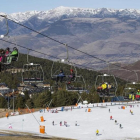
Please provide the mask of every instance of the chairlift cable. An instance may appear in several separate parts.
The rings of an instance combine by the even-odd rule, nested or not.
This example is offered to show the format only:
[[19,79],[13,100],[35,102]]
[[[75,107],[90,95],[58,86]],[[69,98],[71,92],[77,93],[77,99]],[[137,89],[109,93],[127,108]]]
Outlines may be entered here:
[[[28,47],[22,46],[20,45],[6,40],[2,39],[0,39],[2,41],[7,43],[12,44],[25,49],[35,52],[41,54],[45,56],[46,55],[53,58],[57,59],[61,59],[59,58],[55,56],[54,56],[44,53],[31,49],[27,48]],[[90,69],[95,70],[93,68],[81,65],[70,61],[68,61],[69,63],[77,65],[81,67],[83,67],[87,69]]]
[[[61,59],[59,58],[55,56],[54,56],[44,53],[31,49],[30,49],[27,47],[20,45],[16,43],[13,43],[13,42],[2,39],[0,39],[2,41],[10,44],[15,45],[21,48],[22,48],[33,51],[34,52],[44,55],[48,55],[47,56],[57,59]],[[79,67],[87,69],[97,71],[95,72],[99,72],[94,69],[90,67],[85,66],[80,64],[78,64],[74,62],[68,61],[69,63],[79,66]],[[132,70],[127,69],[123,69],[126,70],[130,71]],[[134,79],[129,79],[132,80]],[[132,72],[133,72],[134,71],[132,71]],[[123,78],[123,77],[122,76],[122,78]],[[124,76],[124,78],[125,78],[125,77]]]
[[[96,59],[102,61],[106,63],[110,63],[109,62],[95,56],[82,51],[71,46],[66,44],[66,43],[61,42],[49,36],[39,32],[40,31],[37,31],[29,27],[15,21],[7,17],[5,18],[25,28],[30,30],[43,36],[47,38],[60,44],[68,47],[72,49],[82,53]],[[114,64],[113,64],[112,65],[119,67],[121,66]],[[121,67],[123,69],[127,69],[122,67]],[[0,16],[2,16],[1,14]]]

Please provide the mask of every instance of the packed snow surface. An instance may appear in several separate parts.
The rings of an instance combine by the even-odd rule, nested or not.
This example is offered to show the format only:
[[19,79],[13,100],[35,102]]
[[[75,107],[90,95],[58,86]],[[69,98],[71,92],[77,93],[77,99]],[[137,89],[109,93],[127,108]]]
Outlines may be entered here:
[[[139,122],[140,114],[140,106],[139,102],[120,103],[116,103],[112,102],[114,103],[110,103],[90,104],[86,105],[78,104],[78,106],[71,109],[71,107],[65,107],[64,111],[58,111],[58,113],[52,113],[53,110],[55,111],[56,109],[50,110],[49,113],[46,109],[44,113],[44,109],[41,113],[39,111],[32,114],[28,114],[15,116],[11,116],[7,119],[6,117],[0,119],[0,129],[3,130],[9,130],[16,131],[29,132],[37,134],[39,134],[39,124],[45,126],[45,130],[46,134],[40,134],[45,136],[49,135],[54,136],[69,138],[81,140],[89,140],[102,139],[106,140],[107,139],[120,140],[132,138],[134,139],[136,138],[140,138],[140,120]],[[40,118],[42,116],[43,116],[45,121],[41,123]],[[96,136],[96,132],[97,128],[99,130],[99,134],[100,135]],[[64,121],[68,122],[67,123],[67,128],[65,124],[64,126]],[[121,109],[122,106],[125,106],[125,109]],[[75,124],[76,120],[78,125],[76,127]],[[110,120],[110,116],[112,116],[113,120]],[[62,121],[62,126],[60,126],[60,121]],[[88,112],[89,107],[91,110],[91,112]],[[133,111],[133,114],[130,113],[130,110]],[[58,109],[56,110],[61,110],[61,108],[56,108]],[[54,121],[54,125],[52,125],[53,120]],[[122,128],[120,128],[120,123],[122,126]],[[117,120],[117,123],[115,123],[115,120]],[[9,126],[13,126],[10,129]],[[110,113],[109,111],[110,108]]]

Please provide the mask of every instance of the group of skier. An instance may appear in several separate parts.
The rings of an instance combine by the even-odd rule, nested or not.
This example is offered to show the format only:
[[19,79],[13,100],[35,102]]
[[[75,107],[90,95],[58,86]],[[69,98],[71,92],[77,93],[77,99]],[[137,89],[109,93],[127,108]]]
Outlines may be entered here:
[[[63,78],[67,76],[64,74],[64,73],[62,69],[61,69],[59,74],[57,75],[56,80],[57,85],[59,81],[62,82],[63,82]],[[74,69],[70,69],[70,73],[67,78],[67,84],[71,84],[69,83],[74,80],[75,76],[75,74],[73,70]]]
[[137,90],[136,97],[135,95],[136,99],[140,99],[140,90]]
[[[68,127],[68,125],[66,121],[64,121],[64,126]],[[78,126],[77,120],[75,123],[75,126]],[[52,123],[53,127],[55,125],[53,120]],[[62,121],[60,121],[60,126],[62,126]]]
[[113,87],[110,82],[106,83],[108,82],[103,82],[100,87],[99,85],[97,88],[97,92],[103,95],[108,95],[108,97],[110,93],[110,89],[113,88]]
[[140,100],[140,90],[138,88],[137,92],[131,91],[128,95],[129,100],[133,100],[132,101],[136,99],[136,100]]
[[18,49],[14,47],[12,51],[10,51],[10,48],[6,48],[5,50],[3,49],[0,50],[0,62],[8,64],[11,63],[12,60],[16,61],[13,59],[16,59],[18,56]]

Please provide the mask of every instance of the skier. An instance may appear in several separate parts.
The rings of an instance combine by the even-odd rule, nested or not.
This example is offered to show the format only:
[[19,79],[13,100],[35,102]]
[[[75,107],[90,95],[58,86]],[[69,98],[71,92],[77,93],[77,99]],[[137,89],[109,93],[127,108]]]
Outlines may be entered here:
[[9,115],[7,112],[6,114],[7,120],[9,116]]
[[62,69],[61,69],[59,74],[57,75],[56,82],[58,86],[58,82],[59,80],[62,84],[63,79],[65,76],[65,74],[64,74]]
[[54,125],[54,120],[52,123],[53,127]]
[[68,124],[66,123],[68,122],[64,121],[64,125]]
[[10,123],[9,125],[9,129],[12,129],[12,125]]
[[58,113],[57,109],[56,108],[55,113]]
[[115,124],[117,124],[117,120],[115,120]]
[[67,128],[67,123],[68,122],[64,121],[64,124]]
[[110,120],[112,120],[112,116],[110,116]]
[[62,122],[60,120],[60,126],[62,126]]
[[110,113],[110,108],[109,111]]
[[75,123],[75,126],[77,126],[77,120]]
[[122,128],[122,125],[120,123],[120,128]]
[[67,121],[65,125],[67,127],[68,126],[67,123]]
[[96,133],[97,136],[99,134],[99,130],[97,128]]

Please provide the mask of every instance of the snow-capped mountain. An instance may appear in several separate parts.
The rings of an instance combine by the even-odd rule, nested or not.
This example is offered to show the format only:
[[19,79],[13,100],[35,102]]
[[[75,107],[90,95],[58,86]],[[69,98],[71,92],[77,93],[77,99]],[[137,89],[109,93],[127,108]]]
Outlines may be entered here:
[[61,6],[56,8],[48,11],[32,11],[24,12],[14,13],[7,15],[12,19],[14,19],[19,22],[23,22],[27,20],[32,17],[36,16],[37,18],[41,20],[45,19],[49,21],[49,20],[53,20],[55,21],[61,18],[70,18],[77,17],[84,18],[101,17],[101,18],[108,17],[125,17],[136,18],[140,18],[140,10],[132,9],[120,9],[118,10],[106,8],[95,9],[81,8],[77,8],[65,7]]
[[[12,19],[40,32],[43,34],[50,36],[75,48],[83,51],[98,57],[109,61],[128,62],[133,62],[139,60],[140,46],[140,38],[139,40],[140,32],[140,10],[130,9],[119,9],[119,10],[104,8],[98,9],[78,8],[62,7],[63,6],[47,11],[33,11],[29,12],[15,13],[8,15],[8,18]],[[66,53],[66,48],[59,44],[53,41],[39,35],[27,29],[16,24],[9,20],[8,22],[9,26],[9,34],[12,36],[16,36],[17,42],[22,45],[54,56],[61,57],[65,57]],[[73,60],[79,64],[91,65],[93,68],[95,61],[93,58],[77,52],[73,50],[69,50],[69,55]],[[0,22],[0,34],[4,34],[6,29],[5,26],[5,21]],[[7,45],[1,43],[0,47]],[[25,49],[21,51],[26,51]]]

